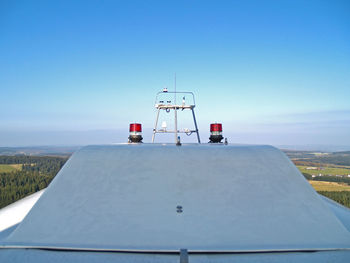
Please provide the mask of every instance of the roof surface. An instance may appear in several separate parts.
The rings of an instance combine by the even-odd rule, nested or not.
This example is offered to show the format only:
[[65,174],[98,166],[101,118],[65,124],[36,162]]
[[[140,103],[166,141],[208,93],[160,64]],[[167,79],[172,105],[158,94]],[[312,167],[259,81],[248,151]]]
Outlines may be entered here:
[[30,210],[40,197],[44,191],[45,190],[41,190],[20,200],[1,209],[0,210],[0,232],[16,224],[20,223]]
[[[178,252],[181,247],[191,252],[244,252],[256,259],[255,252],[271,252],[270,256],[262,256],[270,263],[275,256],[283,260],[286,251],[324,251],[322,256],[306,256],[302,253],[288,252],[296,261],[305,258],[325,258],[329,255],[339,262],[350,257],[349,210],[320,197],[307,182],[285,154],[273,147],[265,146],[185,145],[181,146],[136,144],[132,145],[91,146],[83,148],[72,156],[22,222],[6,237],[1,240],[0,258],[12,255],[20,256],[27,253],[22,248],[74,249],[79,251],[73,256],[72,252],[32,250],[27,255],[34,258],[37,253],[53,260],[63,257],[79,260],[79,255],[93,261],[99,255],[100,260],[106,262],[110,258],[117,262],[127,255],[131,261],[149,262],[153,261],[178,262],[178,256],[154,254],[112,253],[121,257],[117,258],[105,252],[97,252],[93,255],[80,250],[99,251],[163,252]],[[230,255],[190,255],[192,263],[201,258],[201,262],[223,260]],[[234,258],[244,263],[246,256],[234,254]]]

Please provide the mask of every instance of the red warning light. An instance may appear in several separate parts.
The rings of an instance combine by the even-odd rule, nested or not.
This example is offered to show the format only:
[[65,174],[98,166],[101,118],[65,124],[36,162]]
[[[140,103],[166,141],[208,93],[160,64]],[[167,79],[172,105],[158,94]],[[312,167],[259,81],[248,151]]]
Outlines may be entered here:
[[130,124],[129,132],[142,132],[142,125],[139,123],[134,123]]
[[210,124],[210,132],[222,132],[222,124],[220,123],[213,123],[215,124]]
[[129,127],[129,143],[138,143],[142,142],[142,125],[139,123],[131,123]]
[[209,142],[212,143],[220,143],[223,138],[222,133],[222,124],[220,123],[212,123],[214,124],[210,124],[210,133]]

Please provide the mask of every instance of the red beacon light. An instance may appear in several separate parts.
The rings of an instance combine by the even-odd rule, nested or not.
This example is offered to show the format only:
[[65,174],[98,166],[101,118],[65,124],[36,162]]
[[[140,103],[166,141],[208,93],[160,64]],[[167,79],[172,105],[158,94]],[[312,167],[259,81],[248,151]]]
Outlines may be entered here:
[[142,124],[138,123],[131,123],[129,129],[129,136],[128,138],[130,143],[138,143],[142,142]]
[[209,143],[220,143],[223,138],[222,133],[222,124],[220,123],[213,123],[215,124],[210,124],[210,132]]

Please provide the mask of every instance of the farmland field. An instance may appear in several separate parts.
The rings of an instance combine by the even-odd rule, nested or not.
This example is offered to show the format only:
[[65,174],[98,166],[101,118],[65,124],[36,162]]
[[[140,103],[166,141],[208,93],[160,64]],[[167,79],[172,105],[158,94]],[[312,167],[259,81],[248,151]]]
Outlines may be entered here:
[[[318,167],[318,169],[306,169],[310,167],[308,166],[299,166],[299,165],[297,166],[302,173],[306,173],[318,175],[320,174],[325,175],[349,175],[350,173],[350,168],[346,167],[342,166],[344,167]],[[314,167],[313,165],[312,167]]]
[[350,191],[350,186],[346,184],[342,183],[331,182],[319,181],[309,181],[309,182],[313,187],[316,191]]
[[0,173],[4,173],[18,171],[22,169],[22,164],[0,164]]

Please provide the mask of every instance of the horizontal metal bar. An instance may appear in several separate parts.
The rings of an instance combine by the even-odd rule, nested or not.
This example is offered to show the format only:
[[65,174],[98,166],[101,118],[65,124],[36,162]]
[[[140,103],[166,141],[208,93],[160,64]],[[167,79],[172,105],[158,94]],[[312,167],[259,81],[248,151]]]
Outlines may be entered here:
[[158,109],[178,109],[176,110],[183,109],[191,109],[195,108],[195,105],[171,105],[173,104],[165,105],[161,104],[157,104],[154,106]]
[[[178,254],[180,250],[174,249],[142,249],[110,248],[79,247],[79,246],[74,247],[70,246],[58,246],[47,244],[49,245],[0,245],[0,249],[38,249],[51,250],[74,251],[88,251],[111,252],[115,252],[138,253],[160,253],[165,254],[169,253]],[[225,250],[215,249],[210,250],[204,249],[196,249],[188,250],[188,254],[223,254],[260,253],[280,253],[303,252],[307,252],[330,251],[350,251],[350,248],[331,248],[310,248],[276,249],[234,249],[230,250],[224,249]]]
[[[157,130],[153,132],[158,133],[174,133],[176,132],[175,130],[165,131]],[[195,130],[191,130],[187,131],[176,131],[179,133],[197,133],[197,131]]]
[[155,104],[157,104],[158,98],[159,95],[162,94],[175,94],[173,93],[178,94],[190,94],[192,97],[194,105],[196,104],[195,101],[194,93],[192,92],[188,92],[168,91],[167,92],[161,91],[162,92],[158,92],[156,95]]

